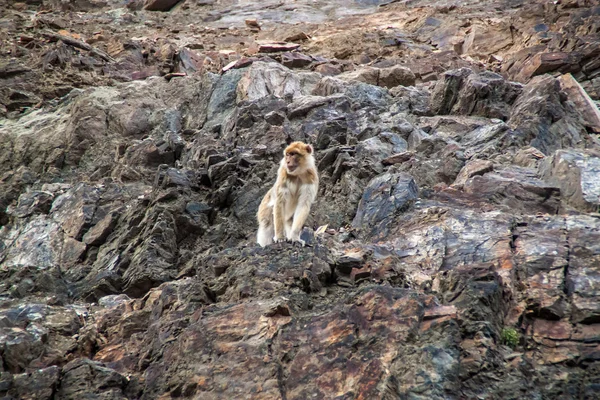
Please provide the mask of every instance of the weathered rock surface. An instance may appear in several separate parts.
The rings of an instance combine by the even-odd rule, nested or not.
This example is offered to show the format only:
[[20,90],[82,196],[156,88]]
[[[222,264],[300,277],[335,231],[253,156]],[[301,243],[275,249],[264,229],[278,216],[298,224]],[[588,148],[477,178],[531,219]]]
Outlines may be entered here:
[[[596,119],[600,85],[598,6],[588,1],[531,2],[498,0],[462,2],[331,1],[259,2],[105,0],[0,2],[0,380],[0,397],[10,399],[238,399],[419,399],[596,399],[600,380],[600,146]],[[319,194],[302,234],[306,247],[283,243],[261,248],[255,244],[255,214],[262,196],[273,183],[283,147],[293,139],[312,143],[320,175]]]

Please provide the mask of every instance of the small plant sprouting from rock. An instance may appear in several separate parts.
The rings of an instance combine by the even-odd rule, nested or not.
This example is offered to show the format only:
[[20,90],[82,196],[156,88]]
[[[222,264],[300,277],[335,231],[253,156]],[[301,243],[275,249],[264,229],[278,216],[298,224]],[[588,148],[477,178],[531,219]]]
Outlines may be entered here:
[[501,333],[502,343],[514,349],[517,345],[519,341],[519,334],[516,329],[512,328],[503,328],[502,332]]

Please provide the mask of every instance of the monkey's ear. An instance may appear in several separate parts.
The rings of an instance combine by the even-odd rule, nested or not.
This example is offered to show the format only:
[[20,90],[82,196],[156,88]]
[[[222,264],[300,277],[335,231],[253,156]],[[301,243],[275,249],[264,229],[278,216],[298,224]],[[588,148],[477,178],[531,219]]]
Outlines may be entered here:
[[311,154],[313,151],[313,147],[309,144],[306,145],[306,150],[308,154]]

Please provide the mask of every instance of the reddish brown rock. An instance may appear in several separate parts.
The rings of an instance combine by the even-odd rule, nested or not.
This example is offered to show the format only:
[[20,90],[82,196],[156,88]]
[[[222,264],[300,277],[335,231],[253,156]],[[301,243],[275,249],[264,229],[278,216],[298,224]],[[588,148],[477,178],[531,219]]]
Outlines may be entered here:
[[289,42],[267,42],[261,41],[263,42],[258,42],[259,46],[258,51],[262,53],[287,52],[298,49],[300,45],[295,43]]
[[572,54],[561,52],[549,52],[547,53],[537,53],[522,66],[516,78],[521,81],[525,82],[535,76],[550,72],[557,71],[563,73],[576,72],[580,69],[577,57]]
[[313,61],[311,57],[298,52],[286,52],[281,55],[282,59],[282,64],[289,68],[301,68],[310,65]]
[[386,68],[382,68],[380,71],[378,81],[378,85],[389,88],[392,88],[398,86],[414,86],[416,79],[415,75],[408,67],[397,65],[392,67]]
[[145,0],[143,8],[150,11],[168,11],[182,0]]
[[470,178],[477,175],[482,175],[493,170],[493,163],[488,160],[471,160],[462,168],[453,185],[461,187]]
[[395,154],[384,159],[382,162],[385,165],[392,165],[402,163],[408,161],[414,156],[414,152],[408,151],[400,153],[396,154]]
[[330,63],[325,63],[323,64],[319,64],[319,65],[315,67],[314,71],[319,73],[325,76],[333,76],[338,75],[342,73],[342,69],[338,66]]
[[565,74],[558,77],[561,83],[561,87],[567,94],[570,100],[574,102],[580,111],[583,118],[586,122],[587,126],[595,132],[600,133],[600,111],[598,107],[581,86],[573,77],[571,74]]

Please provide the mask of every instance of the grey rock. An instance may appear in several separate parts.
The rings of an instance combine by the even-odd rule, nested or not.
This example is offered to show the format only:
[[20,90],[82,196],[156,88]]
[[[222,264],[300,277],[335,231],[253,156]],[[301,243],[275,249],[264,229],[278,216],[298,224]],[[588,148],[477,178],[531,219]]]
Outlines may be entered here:
[[558,150],[550,157],[544,159],[540,166],[540,175],[545,179],[549,181],[554,182],[561,188],[561,198],[569,205],[577,209],[584,211],[598,211],[600,206],[600,182],[598,179],[600,172],[600,157],[595,153],[580,152],[573,150]]
[[400,213],[407,210],[418,197],[418,188],[413,178],[410,175],[386,173],[375,178],[369,183],[364,192],[360,201],[356,215],[352,223],[353,226],[362,230],[368,235],[379,235],[383,234],[387,231],[386,226],[389,223]]

